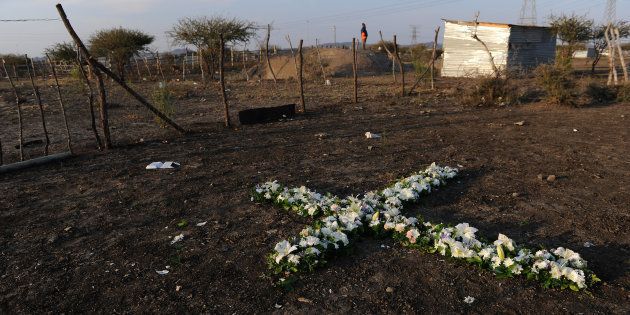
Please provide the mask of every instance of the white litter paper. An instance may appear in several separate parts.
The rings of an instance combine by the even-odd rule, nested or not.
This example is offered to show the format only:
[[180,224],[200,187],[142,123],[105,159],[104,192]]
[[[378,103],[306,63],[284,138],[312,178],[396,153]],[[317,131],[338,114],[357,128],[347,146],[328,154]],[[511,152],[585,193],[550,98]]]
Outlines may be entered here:
[[165,275],[169,273],[169,270],[156,270],[156,274],[157,273],[160,275]]
[[381,135],[379,134],[368,132],[366,132],[365,135],[367,139],[374,139],[381,138]]
[[168,162],[153,162],[146,166],[147,171],[148,170],[163,169],[173,169],[178,168],[180,167],[180,163],[171,161],[166,161]]
[[179,235],[173,237],[172,242],[171,240],[171,244],[174,244],[184,239],[184,235],[183,234],[179,234]]

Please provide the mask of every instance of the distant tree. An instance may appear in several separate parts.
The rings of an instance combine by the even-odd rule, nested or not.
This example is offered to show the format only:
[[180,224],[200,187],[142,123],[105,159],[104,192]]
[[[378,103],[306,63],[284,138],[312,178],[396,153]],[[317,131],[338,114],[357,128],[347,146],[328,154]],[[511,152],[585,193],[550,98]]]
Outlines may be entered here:
[[[249,21],[236,18],[230,18],[219,16],[211,16],[213,17],[183,18],[178,21],[167,34],[173,39],[175,44],[195,46],[200,53],[213,64],[220,48],[219,35],[223,34],[224,40],[226,44],[231,44],[246,43],[256,35],[255,23]],[[207,64],[206,59],[203,64]]]
[[121,27],[99,31],[89,39],[89,47],[92,54],[99,57],[110,57],[120,77],[124,81],[124,69],[127,62],[134,56],[140,52],[146,50],[148,45],[154,41],[154,37],[137,30],[125,29]]
[[[594,47],[595,53],[596,55],[592,63],[591,71],[594,75],[596,65],[600,61],[602,54],[609,47],[605,38],[605,33],[608,25],[598,25],[592,27],[592,40]],[[612,25],[613,28],[617,28],[619,30],[620,38],[626,38],[630,37],[630,23],[627,21],[619,21]]]
[[589,19],[585,16],[581,16],[573,14],[569,16],[563,14],[559,16],[551,15],[549,18],[550,26],[552,31],[561,41],[565,46],[561,52],[560,57],[560,61],[563,66],[571,67],[571,63],[576,46],[581,43],[588,42],[592,37],[592,29],[594,21]]
[[58,43],[50,47],[45,49],[45,53],[49,55],[53,60],[60,61],[73,62],[76,60],[77,54],[74,44],[69,42],[64,42],[62,43]]
[[23,64],[25,61],[24,55],[10,54],[0,54],[0,63],[3,58],[7,64],[17,64],[15,65]]

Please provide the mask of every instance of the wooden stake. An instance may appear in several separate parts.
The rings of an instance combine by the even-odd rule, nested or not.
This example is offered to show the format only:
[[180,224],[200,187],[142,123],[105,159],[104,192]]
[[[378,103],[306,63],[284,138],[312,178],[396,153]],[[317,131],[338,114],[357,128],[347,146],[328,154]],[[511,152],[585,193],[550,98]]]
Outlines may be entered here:
[[136,57],[135,58],[135,55],[133,59],[135,63],[138,76],[138,80],[141,82],[143,77],[142,76],[140,69],[139,64]]
[[[143,97],[125,83],[115,74],[105,67],[90,55],[89,52],[72,27],[61,4],[57,4],[56,7],[61,18],[66,28],[73,39],[78,46],[90,65],[94,68],[100,70],[115,81],[117,83],[138,101],[146,107],[157,116],[181,133],[186,133],[186,130],[179,126],[172,120],[157,109]],[[99,82],[99,86],[103,83]]]
[[156,51],[156,62],[158,70],[162,78],[162,81],[166,82],[165,75],[164,75],[162,67],[161,62],[158,51]]
[[[13,64],[12,65],[13,72],[17,83],[18,81],[19,83],[19,76],[17,71],[16,66],[17,65]],[[8,72],[7,75],[8,77]]]
[[382,33],[379,29],[379,33],[381,41],[388,55],[392,60],[392,72],[393,80],[396,84],[397,80],[395,70],[395,59],[394,55],[388,48],[383,38]]
[[[43,130],[45,135],[45,142],[44,155],[48,156],[49,152],[50,140],[47,129],[46,125],[45,116],[41,99],[38,87],[35,85],[34,78],[34,68],[33,70],[33,74],[31,74],[31,71],[28,65],[29,63],[29,59],[27,55],[25,55],[25,58],[28,72],[32,87],[39,109],[42,125]],[[32,63],[32,59],[30,59],[31,65]]]
[[621,49],[620,42],[620,33],[618,28],[614,28],[615,41],[617,49],[618,49],[620,64],[621,65],[624,77],[624,82],[627,83],[629,79],[628,76],[628,72],[625,61],[622,48]]
[[296,72],[296,76],[297,76],[299,71],[298,67],[298,63],[296,55],[295,55],[291,40],[289,35],[287,33],[286,37],[285,37],[289,44],[291,54],[293,59],[294,59],[294,63]]
[[92,131],[93,131],[97,145],[97,149],[100,150],[102,149],[102,144],[97,130],[93,102],[94,104],[94,94],[92,86],[86,73],[81,61],[80,55],[80,51],[77,51],[77,57],[76,61],[83,79],[88,88],[88,97]]
[[153,78],[153,76],[151,72],[150,68],[148,64],[148,61],[146,57],[143,57],[143,61],[146,69],[147,69],[148,75],[152,80]]
[[437,42],[440,29],[440,27],[437,27],[435,31],[435,36],[432,49],[432,55],[431,59],[432,61],[430,66],[431,76],[431,90],[435,90],[434,82],[435,62],[434,62],[437,57]]
[[267,60],[268,69],[272,75],[274,83],[275,84],[277,84],[277,79],[272,67],[269,56],[269,46],[271,27],[269,23],[267,26],[267,34],[265,48],[265,56]]
[[318,45],[318,40],[317,38],[315,42],[316,52],[318,57],[318,61],[320,65],[324,82],[326,82],[326,76],[324,67],[322,61]]
[[230,127],[230,123],[229,108],[227,96],[226,91],[224,74],[225,44],[223,34],[220,34],[220,41],[219,64],[219,74],[221,93],[223,104],[224,106],[225,124],[226,127]]
[[50,65],[56,88],[60,105],[61,110],[63,117],[67,135],[67,142],[68,150],[71,154],[73,152],[71,142],[71,135],[70,131],[69,126],[62,95],[57,76],[55,66],[52,61],[48,54],[45,54],[48,61]]
[[185,54],[182,59],[182,81],[185,81],[186,79],[186,60],[188,55],[188,51],[186,47],[185,49]]
[[20,161],[24,161],[23,138],[23,130],[22,115],[20,103],[20,99],[18,91],[12,79],[8,74],[6,67],[6,63],[4,59],[2,59],[3,68],[5,72],[12,88],[16,100],[16,104],[18,116],[19,133],[19,137],[18,142],[19,140],[20,157]]
[[358,84],[357,67],[357,63],[356,42],[356,38],[353,38],[352,43],[353,64],[353,72],[354,90],[353,101],[354,103],[358,103]]
[[305,114],[305,100],[304,96],[303,75],[303,40],[301,39],[299,43],[298,50],[297,55],[298,53],[299,69],[299,70],[297,74],[298,78],[300,95],[300,100],[301,112]]
[[245,59],[246,53],[246,46],[247,48],[246,44],[243,49],[242,55],[242,59],[243,71],[245,75],[246,81],[249,82],[249,75],[246,64],[246,57]]
[[405,80],[404,69],[402,61],[399,54],[399,51],[397,43],[397,37],[395,34],[393,38],[394,45],[395,55],[399,65],[399,69],[401,74],[401,96],[404,97],[405,95]]

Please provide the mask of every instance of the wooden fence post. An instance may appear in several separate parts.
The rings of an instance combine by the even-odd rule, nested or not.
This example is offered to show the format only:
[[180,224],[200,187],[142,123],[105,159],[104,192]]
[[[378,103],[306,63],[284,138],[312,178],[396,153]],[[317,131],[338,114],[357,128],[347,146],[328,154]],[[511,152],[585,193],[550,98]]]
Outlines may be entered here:
[[358,103],[358,86],[357,67],[357,63],[356,42],[356,38],[353,38],[352,43],[353,66],[353,72],[354,90],[353,101],[354,103]]
[[186,47],[185,49],[185,53],[182,59],[182,81],[185,81],[186,79],[186,60],[188,55],[188,51]]
[[388,55],[392,60],[392,74],[394,82],[396,83],[397,81],[395,70],[395,59],[394,55],[388,48],[383,38],[382,33],[379,29],[379,35],[384,48],[386,51]]
[[139,64],[135,55],[133,58],[136,68],[138,76],[138,80],[141,82],[143,78],[140,70]]
[[52,61],[48,54],[45,54],[48,61],[50,65],[55,84],[58,97],[66,131],[67,135],[67,141],[68,151],[72,154],[73,152],[71,142],[71,135],[69,127],[66,113],[62,95],[58,79],[56,73],[55,66]]
[[161,61],[159,56],[159,52],[157,50],[156,53],[156,60],[158,71],[160,74],[162,78],[162,81],[166,82],[165,76],[163,72],[163,67],[162,69]]
[[249,75],[246,63],[246,46],[245,44],[243,50],[242,55],[242,59],[243,71],[245,75],[246,81],[249,82]]
[[435,65],[434,60],[436,59],[437,49],[437,42],[440,29],[440,27],[438,27],[435,31],[435,36],[432,49],[432,56],[431,60],[432,60],[430,67],[431,75],[431,90],[435,90],[434,79]]
[[[138,101],[146,107],[152,112],[176,130],[183,134],[187,132],[172,120],[157,109],[143,97],[130,87],[115,74],[92,57],[87,49],[72,27],[61,4],[57,4],[56,7],[61,18],[67,30],[75,42],[79,47],[82,53],[86,58],[92,67],[100,70],[117,83],[126,91]],[[99,82],[100,87],[103,82]]]
[[300,95],[300,100],[301,112],[305,114],[305,100],[304,96],[303,77],[303,40],[301,39],[299,43],[298,50],[298,52],[299,70],[297,74],[298,78]]
[[265,54],[267,61],[268,68],[273,78],[274,84],[277,84],[277,79],[272,67],[269,57],[269,46],[271,27],[269,23],[267,26],[267,34],[265,46]]
[[[15,63],[13,63],[12,66],[13,72],[16,79],[16,82],[19,82],[19,77],[16,67]],[[8,73],[7,71],[7,75],[8,77]]]
[[225,127],[230,127],[230,123],[229,108],[225,85],[224,70],[225,48],[225,44],[223,34],[220,34],[220,41],[219,64],[219,76],[221,92],[222,99],[224,107],[225,123]]
[[90,113],[91,123],[91,127],[94,134],[97,145],[97,149],[100,150],[102,149],[102,144],[96,126],[95,116],[93,102],[94,104],[94,94],[92,86],[86,73],[81,61],[80,55],[80,51],[77,49],[77,57],[76,61],[83,79],[88,88],[88,97]]
[[3,68],[6,73],[15,96],[18,116],[19,134],[19,145],[20,161],[24,161],[23,138],[23,128],[22,115],[20,103],[20,99],[18,91],[12,79],[8,74],[6,67],[6,63],[4,59],[2,59]]
[[318,61],[321,68],[323,79],[325,83],[326,81],[326,76],[324,66],[321,57],[318,45],[318,39],[316,39],[315,43],[316,52],[318,57]]
[[33,69],[33,74],[31,74],[31,71],[28,65],[30,60],[31,65],[33,65],[32,59],[29,59],[27,55],[25,55],[26,64],[34,95],[36,99],[39,109],[42,125],[43,130],[45,135],[45,143],[44,154],[47,156],[49,153],[50,140],[47,129],[46,125],[45,116],[41,99],[38,88],[35,84],[34,79],[34,75],[35,69]]
[[394,44],[395,56],[398,62],[401,75],[401,96],[404,97],[405,95],[405,82],[404,67],[401,59],[399,53],[399,51],[397,43],[397,37],[398,36],[394,35],[393,40]]

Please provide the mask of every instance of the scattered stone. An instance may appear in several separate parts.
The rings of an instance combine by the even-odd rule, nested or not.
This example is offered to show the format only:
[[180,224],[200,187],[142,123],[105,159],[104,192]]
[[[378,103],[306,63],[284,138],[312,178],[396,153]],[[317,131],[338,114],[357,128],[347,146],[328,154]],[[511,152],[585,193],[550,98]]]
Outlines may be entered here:
[[470,304],[474,303],[475,299],[474,297],[468,296],[464,298],[464,303]]
[[376,139],[381,138],[381,135],[376,133],[366,132],[365,135],[367,139]]
[[64,228],[64,230],[65,232],[69,232],[72,228],[73,227],[68,227]]
[[578,132],[578,129],[575,129],[574,127],[573,132]]
[[547,177],[547,181],[549,182],[553,182],[556,181],[557,177],[556,179],[556,175],[550,175]]
[[196,226],[201,227],[206,225],[207,223],[207,221],[203,221],[205,222],[200,222],[196,224]]
[[525,123],[525,121],[521,121],[514,123],[514,125],[523,126]]
[[156,270],[156,274],[157,273],[160,275],[167,275],[169,272],[169,270]]
[[519,193],[515,192],[513,194],[512,192],[512,197],[518,197],[521,195]]
[[373,146],[368,146],[369,147],[367,147],[369,151],[370,149],[370,152],[373,148]]
[[313,302],[312,300],[302,297],[298,297],[298,299],[297,300],[302,303],[312,304]]
[[174,244],[184,239],[184,235],[182,232],[181,234],[174,236],[172,240],[171,239],[171,244]]
[[278,309],[282,308],[282,305],[276,303],[274,306],[277,310]]
[[539,174],[538,173],[537,178],[542,181],[544,178],[543,174]]
[[321,140],[325,139],[329,137],[329,134],[325,133],[321,132],[323,133],[319,133],[315,134],[315,138],[316,137],[320,140]]
[[594,244],[590,242],[586,242],[582,245],[587,248],[594,246]]
[[386,290],[387,293],[392,293],[394,292],[394,288],[392,287],[387,287]]
[[178,285],[176,287],[176,292],[179,292],[181,290],[182,286]]

